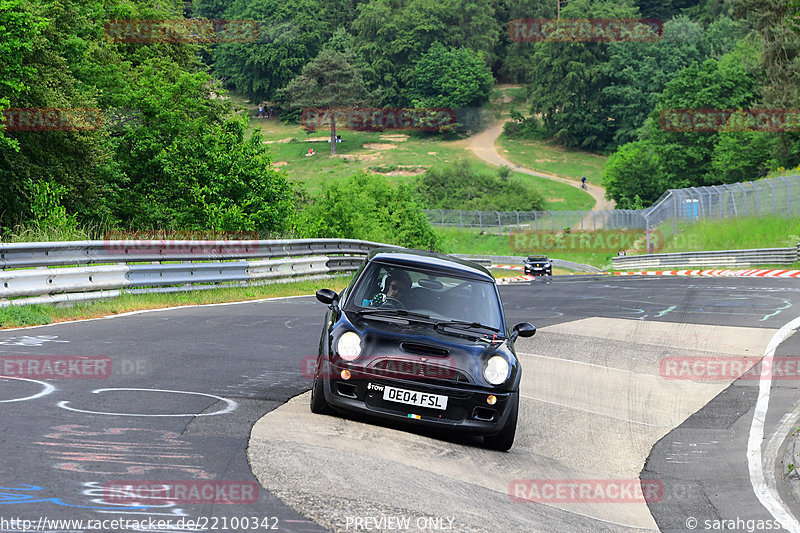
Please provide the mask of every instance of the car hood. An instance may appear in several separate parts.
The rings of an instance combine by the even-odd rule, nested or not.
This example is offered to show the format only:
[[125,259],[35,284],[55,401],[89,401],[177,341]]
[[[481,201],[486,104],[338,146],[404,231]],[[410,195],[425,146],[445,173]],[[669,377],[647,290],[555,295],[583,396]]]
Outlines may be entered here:
[[[467,382],[482,386],[495,388],[483,379],[483,370],[488,359],[496,354],[506,358],[512,368],[512,379],[516,374],[518,366],[514,355],[504,338],[498,338],[490,334],[477,338],[482,334],[471,331],[460,332],[448,329],[448,333],[438,331],[430,324],[411,322],[407,324],[395,323],[373,317],[362,317],[350,321],[345,319],[343,327],[357,331],[362,338],[362,349],[361,364],[369,368],[394,368],[418,378],[433,377],[444,375],[451,377],[447,381]],[[401,316],[397,321],[406,321]],[[430,376],[424,374],[431,369]]]

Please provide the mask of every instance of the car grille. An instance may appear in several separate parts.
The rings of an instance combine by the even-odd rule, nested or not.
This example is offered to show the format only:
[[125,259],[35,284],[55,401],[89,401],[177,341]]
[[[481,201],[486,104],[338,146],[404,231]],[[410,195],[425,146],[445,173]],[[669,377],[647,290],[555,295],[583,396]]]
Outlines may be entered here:
[[394,359],[384,359],[373,363],[368,372],[382,377],[424,382],[471,383],[467,375],[445,364],[434,364],[418,361]]
[[417,343],[405,342],[400,343],[400,347],[404,352],[425,356],[445,357],[449,355],[449,350],[434,346],[431,346]]

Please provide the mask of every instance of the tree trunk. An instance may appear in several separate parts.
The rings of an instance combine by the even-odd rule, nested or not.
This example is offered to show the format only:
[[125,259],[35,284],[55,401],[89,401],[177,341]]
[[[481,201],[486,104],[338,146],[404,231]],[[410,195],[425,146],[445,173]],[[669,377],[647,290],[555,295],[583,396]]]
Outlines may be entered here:
[[331,137],[330,141],[331,147],[331,156],[336,155],[336,145],[335,122],[335,112],[331,112]]

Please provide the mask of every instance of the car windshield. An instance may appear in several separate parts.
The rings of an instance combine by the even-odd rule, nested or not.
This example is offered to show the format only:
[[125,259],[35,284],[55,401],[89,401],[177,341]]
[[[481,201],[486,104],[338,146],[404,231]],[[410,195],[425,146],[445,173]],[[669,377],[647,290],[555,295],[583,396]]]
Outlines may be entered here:
[[466,279],[438,273],[376,263],[372,263],[365,270],[354,289],[352,298],[348,299],[348,310],[361,312],[382,309],[391,312],[409,312],[406,316],[423,315],[435,321],[455,321],[468,324],[477,323],[499,331],[503,329],[498,297],[493,282]]
[[543,256],[530,256],[532,257],[528,257],[528,261],[547,261],[547,257]]

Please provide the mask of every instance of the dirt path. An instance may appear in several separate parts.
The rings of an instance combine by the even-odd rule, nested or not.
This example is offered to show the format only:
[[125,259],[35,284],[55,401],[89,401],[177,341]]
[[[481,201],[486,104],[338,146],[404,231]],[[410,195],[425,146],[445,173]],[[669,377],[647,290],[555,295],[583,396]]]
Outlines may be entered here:
[[[554,175],[524,168],[502,157],[498,152],[495,144],[503,129],[503,122],[501,121],[469,139],[469,147],[477,157],[492,165],[499,166],[505,165],[516,171],[561,182],[575,187],[580,188],[579,182]],[[605,188],[589,183],[587,192],[597,201],[592,211],[597,211],[614,209],[614,202],[605,198]]]

